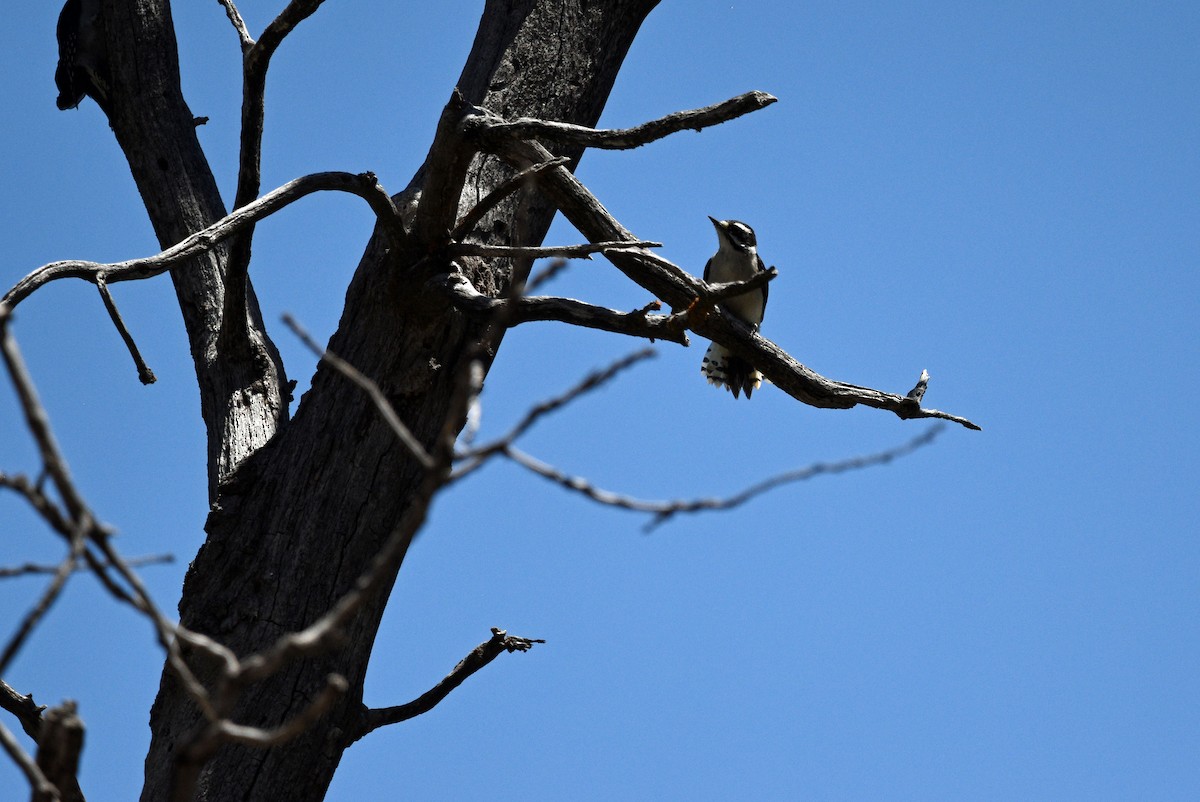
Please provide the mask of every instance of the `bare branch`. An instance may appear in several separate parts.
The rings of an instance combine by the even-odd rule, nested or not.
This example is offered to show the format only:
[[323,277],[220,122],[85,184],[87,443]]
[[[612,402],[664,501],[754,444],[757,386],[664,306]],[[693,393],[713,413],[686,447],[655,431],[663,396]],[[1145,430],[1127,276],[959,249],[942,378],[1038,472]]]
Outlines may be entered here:
[[557,259],[552,261],[538,272],[527,280],[523,288],[523,292],[530,292],[553,279],[571,263],[567,260],[563,259]]
[[[28,477],[21,475],[7,475],[0,471],[0,487],[4,487],[12,490],[24,498],[33,508],[36,513],[54,530],[65,538],[69,538],[73,527],[63,512],[40,488],[29,481]],[[58,570],[55,565],[50,571]]]
[[10,757],[25,776],[34,794],[34,799],[41,800],[53,800],[57,795],[57,789],[48,781],[31,756],[22,749],[15,737],[4,725],[0,723],[0,746]]
[[234,3],[233,0],[218,0],[218,3],[225,8],[227,16],[237,32],[243,53],[250,49],[254,44],[254,40],[250,35],[245,23]]
[[[74,525],[57,506],[36,485],[31,484],[25,476],[6,476],[0,473],[0,487],[7,487],[16,491],[26,498],[50,528],[70,543]],[[87,569],[93,572],[99,581],[117,600],[137,607],[137,602],[108,575],[108,571],[114,568],[113,564],[94,554],[91,548],[85,548],[81,555]],[[60,565],[41,566],[30,564],[13,568],[0,569],[0,579],[29,574],[47,573],[54,574]],[[132,559],[127,562],[131,567],[173,561],[171,554]],[[75,570],[83,570],[80,565]]]
[[355,174],[340,172],[327,172],[308,175],[294,180],[235,211],[213,224],[154,256],[109,264],[72,260],[50,263],[34,271],[17,283],[0,301],[0,318],[6,317],[5,310],[11,310],[38,288],[52,281],[65,278],[79,278],[94,283],[101,279],[109,283],[148,278],[158,275],[208,250],[235,233],[310,194],[321,191],[342,191],[362,197],[369,204],[396,248],[404,242],[404,233],[395,204],[372,173]]
[[361,728],[347,735],[347,743],[352,743],[378,728],[408,720],[431,710],[469,677],[484,667],[503,652],[527,651],[536,643],[545,643],[544,639],[530,639],[510,636],[502,629],[492,628],[493,637],[480,644],[452,669],[450,673],[431,689],[413,701],[398,706],[364,710]]
[[[427,246],[448,241],[450,233],[454,228],[467,171],[476,152],[475,148],[465,142],[461,124],[469,106],[461,93],[456,87],[440,115],[432,144],[423,166],[424,182],[411,225],[414,238]],[[547,153],[547,157],[537,161],[542,162],[553,160],[554,155]],[[535,166],[531,163],[518,168],[523,170]]]
[[[284,38],[294,30],[296,26],[317,11],[325,0],[291,0],[288,5],[268,26],[264,31],[256,45],[261,51],[257,58],[267,61],[282,42]],[[265,70],[267,64],[263,63],[261,69]],[[259,68],[256,63],[255,68]]]
[[[228,650],[209,643],[169,621],[157,606],[139,577],[112,547],[106,534],[102,532],[93,532],[92,539],[108,562],[133,592],[118,596],[146,616],[153,625],[157,641],[167,654],[167,661],[190,697],[210,720],[217,718],[207,691],[193,673],[181,654],[179,640],[190,635],[189,644],[201,648],[217,659],[228,659]],[[110,590],[117,586],[104,574],[102,580]]]
[[32,695],[22,695],[2,680],[0,680],[0,707],[13,715],[17,718],[26,734],[36,742],[40,734],[42,723],[42,713],[46,707],[35,703]]
[[437,274],[426,284],[447,295],[457,308],[480,314],[506,314],[505,324],[510,327],[529,322],[552,321],[655,340],[665,340],[686,346],[690,343],[682,327],[673,323],[671,316],[649,314],[655,303],[633,312],[622,312],[593,305],[569,298],[539,296],[499,299],[480,294],[462,273]]
[[452,481],[465,477],[483,464],[488,458],[509,448],[541,418],[561,408],[583,395],[606,384],[623,371],[646,359],[655,356],[655,351],[647,348],[632,353],[612,363],[606,367],[592,372],[566,392],[533,406],[516,425],[502,437],[490,443],[458,455],[468,462],[451,476]]
[[[5,579],[23,576],[53,574],[58,570],[61,564],[57,565],[29,563],[25,563],[17,566],[7,567],[0,567],[0,579]],[[166,553],[126,559],[126,563],[131,567],[142,567],[150,565],[167,564],[172,563],[176,560],[173,554]],[[90,566],[76,564],[74,571],[91,570]],[[105,568],[111,568],[111,564],[104,563],[100,565]]]
[[71,540],[71,548],[69,553],[56,570],[51,581],[42,595],[22,620],[0,656],[0,674],[3,674],[38,624],[56,601],[70,576],[74,571],[85,543],[81,533],[77,533]]
[[532,166],[518,172],[511,178],[500,184],[471,209],[457,224],[448,238],[452,241],[461,241],[469,234],[485,215],[506,198],[530,182],[539,174],[549,168],[567,164],[570,160],[565,157],[558,157]]
[[432,458],[406,425],[400,419],[393,407],[377,384],[344,360],[318,345],[292,316],[284,314],[283,321],[304,344],[322,361],[329,365],[363,390],[375,405],[381,416],[399,440],[414,458],[427,470],[433,467]]
[[268,748],[284,743],[305,731],[331,708],[334,702],[349,689],[348,683],[341,675],[331,674],[326,679],[326,686],[310,705],[283,725],[269,730],[238,725],[226,720],[218,725],[222,740],[234,742],[253,747]]
[[106,279],[102,275],[97,277],[96,284],[110,318],[117,329],[135,363],[140,381],[146,385],[155,383],[156,377],[150,368],[146,365],[134,340],[128,331],[107,285]]
[[690,500],[643,500],[619,494],[599,488],[583,478],[567,474],[507,444],[498,452],[516,463],[545,478],[601,504],[653,515],[652,519],[645,527],[646,531],[652,530],[677,514],[713,510],[728,510],[739,506],[768,491],[785,484],[811,479],[819,475],[840,473],[888,463],[932,442],[943,430],[944,424],[935,424],[922,434],[902,445],[885,451],[830,463],[815,463],[806,467],[773,476],[726,498],[706,498]]
[[48,416],[38,397],[37,392],[14,337],[8,329],[10,317],[4,303],[0,301],[0,351],[14,387],[29,430],[37,446],[45,472],[50,476],[71,520],[75,522],[74,531],[86,531],[91,523],[91,516],[86,504],[76,490],[64,457],[51,429]]
[[[802,365],[778,346],[742,324],[728,319],[723,315],[703,315],[687,319],[690,330],[729,348],[749,361],[775,385],[799,401],[816,407],[846,409],[860,404],[890,411],[903,419],[928,417],[946,419],[977,431],[979,426],[965,418],[936,410],[922,408],[919,403],[899,395],[831,380]],[[577,230],[591,241],[635,241],[635,237],[617,222],[583,184],[568,171],[560,167],[547,170],[539,184]],[[687,310],[703,295],[702,282],[661,257],[648,251],[622,250],[607,253],[609,260],[635,282],[677,310]],[[485,140],[492,149],[517,169],[546,161],[549,153],[541,144],[496,136]]]
[[521,118],[507,122],[481,115],[470,119],[468,128],[486,138],[503,137],[526,139],[538,138],[576,146],[604,149],[626,149],[635,148],[684,130],[699,130],[726,122],[751,112],[759,110],[776,102],[776,98],[764,92],[753,91],[704,108],[678,112],[628,129],[600,130],[572,124],[528,118]]
[[[265,108],[265,82],[271,58],[285,37],[302,21],[313,14],[320,6],[323,0],[292,0],[268,26],[258,40],[247,47],[248,31],[243,36],[244,24],[239,32],[243,49],[243,91],[240,134],[238,182],[233,206],[235,210],[250,204],[261,192],[261,158]],[[224,347],[242,348],[247,340],[247,284],[254,225],[252,220],[230,243],[220,341]]]
[[[668,327],[682,330],[690,327],[693,319],[701,319],[710,314],[728,314],[722,311],[717,311],[717,304],[729,298],[735,297],[765,285],[779,275],[777,269],[772,267],[746,280],[711,284],[700,282],[699,295],[685,310],[671,314],[666,322]],[[730,316],[729,319],[737,326],[747,326],[744,322]]]
[[590,259],[591,254],[635,248],[653,248],[662,247],[662,242],[642,241],[626,242],[618,241],[593,243],[570,246],[542,247],[500,246],[472,243],[451,243],[446,250],[451,256],[475,256],[489,258],[514,258],[521,257],[533,259],[544,258],[575,258]]
[[191,799],[190,792],[199,768],[212,756],[221,744],[231,742],[257,748],[269,748],[282,744],[304,732],[329,711],[340,696],[346,693],[349,688],[348,682],[339,674],[330,674],[326,679],[326,685],[314,700],[298,714],[278,727],[269,729],[236,724],[228,719],[221,719],[210,724],[179,756],[189,770],[176,789],[175,798]]
[[85,540],[90,540],[134,592],[126,595],[108,576],[102,564],[84,550],[83,555],[101,581],[118,599],[128,602],[148,616],[154,624],[159,642],[168,653],[171,665],[202,708],[207,705],[206,693],[179,655],[174,636],[174,627],[158,609],[138,577],[111,546],[107,532],[101,527],[75,487],[65,460],[51,431],[47,414],[39,400],[14,338],[8,330],[9,308],[0,302],[0,348],[28,425],[40,452],[45,472],[50,476],[67,510],[69,518],[66,534],[72,546],[72,558],[79,558]]
[[777,269],[773,266],[766,270],[758,273],[748,280],[719,283],[713,283],[707,284],[703,293],[704,301],[714,304],[746,293],[754,289],[760,288],[776,278],[778,274]]

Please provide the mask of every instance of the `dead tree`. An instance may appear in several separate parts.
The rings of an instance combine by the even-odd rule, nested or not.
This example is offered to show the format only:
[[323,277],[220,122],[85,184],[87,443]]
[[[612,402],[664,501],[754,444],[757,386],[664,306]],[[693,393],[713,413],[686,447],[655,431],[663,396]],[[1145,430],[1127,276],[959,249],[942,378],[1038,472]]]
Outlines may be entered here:
[[[93,282],[130,348],[143,381],[153,381],[117,311],[110,285],[169,272],[183,312],[207,430],[210,512],[204,543],[185,579],[178,627],[154,609],[82,500],[73,499],[69,477],[47,431],[38,440],[59,500],[48,499],[37,485],[7,479],[71,545],[68,573],[84,563],[154,621],[168,658],[152,714],[143,799],[322,799],[346,747],[371,730],[422,713],[490,659],[533,643],[498,630],[432,691],[406,705],[370,711],[362,703],[363,679],[389,591],[435,491],[492,456],[504,457],[602,501],[624,502],[662,518],[715,503],[638,505],[536,462],[513,447],[521,427],[495,443],[456,454],[455,439],[508,327],[530,320],[554,320],[641,338],[687,343],[688,331],[719,342],[753,362],[776,386],[803,403],[831,409],[867,405],[907,418],[941,418],[976,428],[964,418],[921,407],[927,376],[905,396],[822,378],[718,308],[717,301],[774,277],[772,272],[738,286],[710,286],[655,254],[605,210],[572,173],[585,148],[631,148],[678,131],[716,125],[775,102],[759,91],[623,131],[593,130],[625,55],[654,0],[488,0],[467,63],[444,110],[424,164],[403,191],[390,197],[371,174],[316,173],[263,195],[259,174],[265,82],[271,57],[289,32],[319,8],[322,0],[293,0],[256,40],[230,0],[222,0],[243,52],[244,88],[239,176],[233,214],[227,214],[180,88],[176,43],[167,0],[95,0],[102,50],[97,91],[164,250],[159,256],[110,265],[62,261],[33,272],[0,300],[0,325],[14,382],[28,381],[7,330],[10,310],[49,281],[71,277]],[[257,306],[249,272],[255,222],[314,191],[349,191],[363,198],[378,221],[349,287],[339,326],[296,414],[289,419],[290,383]],[[623,273],[666,306],[621,313],[570,299],[531,297],[522,291],[534,257],[600,251]],[[567,218],[589,243],[565,250],[538,248],[556,212]],[[2,705],[36,733],[46,725],[32,700],[15,693]],[[26,770],[35,788],[47,779],[34,766]]]

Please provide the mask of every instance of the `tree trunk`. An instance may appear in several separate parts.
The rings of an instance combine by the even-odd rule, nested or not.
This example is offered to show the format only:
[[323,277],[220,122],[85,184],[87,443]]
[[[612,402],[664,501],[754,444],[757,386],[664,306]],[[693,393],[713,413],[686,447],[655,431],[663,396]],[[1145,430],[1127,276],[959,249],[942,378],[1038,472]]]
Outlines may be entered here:
[[[209,435],[210,485],[216,500],[206,525],[207,540],[189,569],[180,606],[182,625],[218,639],[241,656],[264,649],[282,635],[309,625],[348,590],[402,519],[423,479],[423,470],[398,442],[364,394],[336,372],[320,367],[291,422],[280,393],[284,373],[252,307],[251,348],[232,360],[215,351],[222,296],[223,252],[214,252],[203,264],[173,271],[190,338]],[[658,0],[489,0],[458,86],[467,101],[508,117],[532,116],[594,126],[637,29]],[[389,252],[376,230],[348,289],[343,315],[329,347],[379,384],[416,437],[430,448],[443,425],[460,363],[481,334],[481,326],[424,289],[426,279],[446,267],[423,258],[429,251]],[[118,26],[108,26],[117,91],[112,123],[164,247],[220,217],[224,212],[178,87],[178,68],[167,0],[107,0]],[[257,726],[277,726],[308,705],[333,671],[347,678],[350,689],[315,726],[285,746],[267,751],[227,745],[199,770],[198,799],[321,800],[362,712],[362,683],[391,583],[367,603],[352,623],[344,646],[319,658],[302,660],[243,692],[234,721]],[[167,669],[151,715],[152,743],[146,762],[145,800],[166,799],[181,750],[204,720]],[[536,193],[519,193],[486,217],[475,240],[498,244],[540,244],[555,212]],[[459,214],[512,173],[495,159],[475,157],[456,204]],[[512,278],[512,264],[494,259],[465,264],[476,288],[501,292]],[[397,202],[411,205],[436,172],[432,156]],[[211,681],[215,667],[197,672]]]

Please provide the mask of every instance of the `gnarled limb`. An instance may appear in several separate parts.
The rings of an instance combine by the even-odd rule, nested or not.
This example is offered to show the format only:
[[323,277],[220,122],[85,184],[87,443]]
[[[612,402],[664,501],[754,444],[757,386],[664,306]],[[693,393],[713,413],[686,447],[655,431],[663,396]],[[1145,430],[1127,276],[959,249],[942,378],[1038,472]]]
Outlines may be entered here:
[[888,463],[931,443],[942,430],[945,424],[935,424],[922,434],[900,446],[872,454],[826,463],[815,463],[806,467],[785,472],[760,481],[731,496],[693,499],[661,500],[645,500],[600,488],[584,478],[568,474],[517,449],[509,442],[503,444],[498,453],[524,468],[567,489],[603,505],[652,515],[645,527],[648,532],[679,514],[733,509],[781,485],[810,479],[820,475],[840,473]]
[[[595,129],[563,122],[531,118],[519,118],[514,120],[482,123],[478,118],[469,121],[466,127],[469,133],[478,133],[486,138],[500,137],[530,140],[535,139],[598,149],[632,149],[685,130],[699,131],[764,108],[776,102],[777,98],[761,91],[751,91],[719,103],[698,109],[675,112],[666,116],[631,128],[611,130]],[[479,131],[474,131],[477,125],[483,128]]]
[[[860,404],[890,411],[902,418],[942,418],[978,431],[978,426],[966,418],[937,410],[923,408],[917,399],[828,379],[798,362],[778,346],[717,309],[717,313],[689,317],[687,324],[692,331],[729,348],[755,365],[770,381],[796,399],[815,407],[846,409]],[[633,241],[637,239],[616,220],[577,178],[560,167],[545,171],[539,185],[580,232],[593,241]],[[631,279],[678,310],[688,310],[705,292],[702,282],[668,261],[647,251],[632,250],[606,251],[607,258]],[[481,117],[470,126],[480,140],[519,169],[546,161],[548,153],[541,144],[495,135],[487,129],[495,123],[492,116]]]
[[405,235],[394,203],[372,173],[325,172],[308,175],[289,182],[152,256],[113,263],[99,263],[82,260],[67,260],[50,263],[34,270],[19,281],[0,300],[0,314],[8,314],[30,295],[46,284],[65,278],[79,278],[98,285],[150,278],[177,268],[182,272],[195,265],[198,257],[212,252],[226,239],[308,195],[321,191],[338,191],[357,195],[367,201],[378,219],[381,232],[392,249],[402,247]]
[[648,309],[625,312],[604,308],[569,298],[536,296],[525,296],[507,299],[498,299],[480,294],[463,274],[449,273],[432,277],[427,285],[445,294],[457,308],[474,313],[503,316],[508,327],[535,321],[556,321],[578,326],[655,340],[665,340],[687,345],[688,341],[682,327],[674,325],[670,316],[650,314]]
[[[327,366],[321,366],[290,424],[225,482],[206,527],[209,538],[189,569],[180,610],[184,626],[223,642],[239,655],[258,653],[283,635],[311,625],[314,611],[329,609],[353,584],[418,502],[426,471],[399,443],[362,391]],[[429,278],[448,269],[432,256],[472,207],[516,172],[494,157],[471,156],[459,183],[460,154],[453,138],[437,138],[422,170],[397,204],[409,214],[429,202],[425,225],[411,216],[410,247],[396,255],[378,235],[369,245],[349,287],[339,328],[327,347],[381,387],[399,416],[430,453],[462,424],[466,409],[447,427],[447,410],[455,406],[461,369],[475,364],[485,372],[492,354],[474,355],[487,321],[457,311],[443,296],[424,288]],[[485,105],[509,116],[545,115],[581,125],[594,125],[640,22],[654,5],[653,0],[592,0],[586,4],[560,4],[521,0],[488,0],[471,55],[458,84],[466,104]],[[371,596],[346,627],[346,647],[290,663],[277,675],[244,691],[232,719],[248,726],[269,726],[300,711],[298,700],[313,698],[331,672],[347,678],[350,689],[316,725],[282,748],[256,753],[237,745],[222,746],[203,770],[200,786],[211,799],[233,796],[311,800],[323,795],[341,751],[328,752],[329,736],[357,716],[370,649],[383,608],[382,597]],[[202,718],[169,671],[151,715],[152,738],[144,796],[160,799],[168,786],[176,748]],[[522,188],[485,214],[466,241],[495,245],[539,245],[555,211],[536,194]],[[510,261],[464,258],[464,271],[481,294],[503,298],[512,279]],[[264,577],[284,577],[303,592],[293,597],[260,589]],[[580,149],[567,147],[549,157],[578,159]],[[389,585],[403,553],[385,569]],[[451,113],[456,128],[462,115]]]
[[12,714],[17,718],[26,734],[36,741],[39,736],[42,725],[42,714],[46,707],[35,703],[32,694],[26,695],[21,694],[0,679],[0,708]]
[[346,733],[346,745],[353,743],[376,729],[405,721],[430,711],[468,678],[491,662],[502,653],[526,652],[535,644],[546,642],[542,639],[531,639],[508,635],[505,630],[493,627],[491,638],[478,646],[453,668],[450,673],[432,688],[421,696],[405,704],[384,708],[363,709],[357,726]]

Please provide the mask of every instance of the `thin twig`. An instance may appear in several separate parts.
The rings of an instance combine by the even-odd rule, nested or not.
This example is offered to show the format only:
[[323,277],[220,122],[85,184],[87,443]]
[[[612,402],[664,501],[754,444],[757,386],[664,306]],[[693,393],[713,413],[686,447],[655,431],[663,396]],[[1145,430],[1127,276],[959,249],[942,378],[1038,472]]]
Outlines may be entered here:
[[398,212],[391,198],[371,173],[355,174],[340,172],[327,172],[308,175],[289,182],[154,256],[107,264],[76,260],[59,261],[42,266],[19,281],[0,301],[0,318],[40,287],[52,281],[65,278],[78,278],[95,283],[100,275],[109,283],[147,278],[159,275],[214,247],[225,239],[254,222],[269,216],[308,195],[322,191],[346,192],[363,198],[371,207],[394,247],[404,242],[404,234]]
[[491,457],[510,447],[542,418],[558,410],[585,394],[606,384],[623,371],[655,355],[653,350],[648,348],[636,351],[617,360],[605,367],[589,373],[585,378],[562,394],[539,403],[529,409],[520,421],[503,436],[492,442],[458,455],[466,463],[452,474],[451,481],[455,481],[472,473]]
[[521,118],[510,121],[501,121],[482,115],[470,119],[468,129],[485,138],[506,137],[522,139],[537,138],[582,147],[605,149],[624,149],[635,148],[684,130],[699,130],[726,122],[751,112],[757,111],[776,102],[776,98],[764,92],[753,91],[704,108],[676,112],[663,117],[628,129],[600,130],[567,123],[528,118]]
[[540,296],[499,299],[481,294],[462,273],[449,273],[436,275],[428,281],[428,286],[446,295],[457,308],[479,314],[504,315],[504,325],[511,327],[530,322],[553,321],[653,340],[664,340],[687,346],[689,341],[683,327],[670,316],[650,313],[653,304],[631,312],[623,312],[589,304],[570,298]]
[[[133,592],[123,597],[136,609],[145,615],[153,625],[157,641],[167,654],[167,661],[188,694],[206,716],[216,717],[207,691],[184,660],[179,647],[179,635],[184,630],[168,620],[154,602],[145,586],[137,575],[111,545],[106,533],[98,531],[92,533],[92,540],[112,567]],[[208,650],[211,655],[219,659],[223,656],[218,650]]]
[[557,259],[552,261],[544,267],[536,274],[530,277],[525,284],[524,293],[532,292],[544,284],[550,281],[558,275],[558,274],[571,264],[567,259]]
[[[64,458],[50,427],[48,416],[38,397],[15,340],[7,326],[10,319],[8,308],[0,302],[0,350],[27,421],[27,425],[39,449],[45,473],[49,475],[66,508],[70,522],[67,531],[74,555],[79,556],[77,541],[90,540],[133,591],[133,595],[114,593],[117,598],[127,601],[151,618],[160,644],[168,651],[169,662],[199,705],[206,706],[206,693],[179,656],[174,637],[174,627],[157,608],[139,578],[110,545],[107,531],[100,526],[75,486]],[[118,589],[101,568],[95,572],[108,589]],[[84,558],[95,568],[98,562],[85,551]]]
[[[926,408],[900,395],[828,379],[803,365],[774,343],[723,315],[703,315],[688,321],[690,330],[729,348],[750,362],[777,387],[801,402],[820,408],[848,409],[859,404],[889,411],[901,418],[941,418],[978,431],[979,426],[964,417]],[[539,186],[578,231],[591,241],[635,240],[633,234],[623,227],[576,177],[562,168],[547,170]],[[687,310],[702,294],[702,282],[651,251],[609,251],[607,258],[629,278],[677,310]],[[503,158],[516,170],[545,161],[551,154],[537,142],[517,140],[508,135],[484,139],[490,150]]]
[[[250,204],[261,192],[261,158],[265,111],[265,84],[271,58],[286,36],[302,21],[313,14],[320,6],[323,0],[291,0],[281,13],[269,24],[258,40],[247,47],[246,38],[242,38],[243,54],[243,90],[239,144],[238,180],[233,206],[235,211]],[[254,225],[253,220],[232,238],[228,252],[223,313],[219,343],[236,348],[244,347],[247,341],[247,300],[248,270],[251,254]]]
[[57,790],[47,779],[31,756],[22,749],[16,738],[4,725],[0,723],[0,745],[22,772],[34,793],[37,799],[53,799],[57,794]]
[[348,682],[341,675],[331,674],[326,679],[326,685],[311,704],[283,725],[272,729],[263,729],[237,725],[228,721],[223,721],[220,726],[222,736],[225,740],[259,748],[270,748],[290,740],[305,731],[322,716],[330,710],[339,697],[345,694],[349,688]]
[[348,743],[352,743],[378,728],[408,720],[431,710],[469,677],[484,667],[503,652],[528,651],[535,643],[545,643],[544,639],[532,639],[510,636],[502,629],[492,628],[493,637],[478,646],[453,668],[450,673],[431,689],[416,699],[405,704],[391,707],[367,709],[363,714],[362,725],[348,736]]
[[[65,538],[69,538],[72,530],[71,524],[62,510],[37,486],[29,481],[28,477],[19,474],[15,475],[7,475],[0,471],[0,487],[11,489],[25,499],[32,506],[34,510],[51,528]],[[56,565],[52,571],[57,569]]]
[[514,258],[521,257],[533,259],[546,258],[571,258],[590,259],[592,254],[621,250],[662,247],[662,243],[650,241],[615,241],[592,243],[570,246],[529,247],[521,246],[502,246],[473,243],[452,243],[446,247],[447,253],[453,256],[473,256],[489,258]]
[[188,746],[188,759],[200,765],[215,752],[217,747],[224,743],[230,742],[258,748],[270,748],[282,744],[304,732],[322,716],[330,710],[339,697],[346,693],[349,687],[348,682],[338,674],[330,674],[326,679],[326,685],[314,700],[299,713],[278,727],[268,729],[237,724],[227,719],[222,719],[209,726],[201,737]]
[[244,21],[234,3],[233,0],[218,0],[218,3],[225,8],[227,16],[237,32],[243,53],[254,45],[254,41],[250,34]]
[[135,341],[127,329],[108,287],[105,277],[101,274],[97,276],[95,282],[109,316],[125,344],[137,368],[139,380],[145,385],[153,384],[157,379],[142,357]]
[[4,304],[0,301],[0,351],[15,390],[29,430],[37,446],[44,471],[51,479],[66,509],[67,515],[81,531],[86,531],[91,522],[91,516],[87,506],[77,491],[71,478],[68,466],[51,428],[48,415],[39,398],[14,336],[7,328],[11,319]]
[[[759,272],[749,279],[738,281],[708,284],[702,282],[697,299],[682,311],[671,314],[666,321],[668,327],[683,330],[691,326],[693,319],[705,317],[713,311],[720,302],[738,296],[765,285],[779,275],[777,269],[772,267],[764,271]],[[737,326],[745,326],[744,322],[730,315],[730,320]]]
[[0,675],[4,674],[10,664],[38,624],[48,612],[60,595],[69,577],[75,570],[85,542],[82,532],[71,538],[71,547],[69,553],[59,565],[45,591],[23,619],[0,655]]
[[570,160],[566,157],[557,157],[519,171],[513,176],[499,185],[473,207],[468,212],[456,225],[448,238],[452,241],[461,241],[469,234],[485,215],[506,198],[524,186],[542,172],[553,167],[567,164]]
[[710,283],[705,287],[703,299],[712,303],[719,303],[733,297],[739,296],[761,287],[778,277],[778,270],[773,266],[765,270],[757,273],[749,279],[722,283]]
[[[5,579],[31,575],[37,575],[54,574],[59,568],[61,564],[53,565],[28,562],[17,566],[0,567],[0,579]],[[174,563],[175,559],[174,554],[159,554],[126,559],[128,565],[135,568],[153,565]],[[91,566],[76,564],[74,571],[92,570]],[[102,567],[110,568],[113,566],[102,563]]]
[[932,442],[944,430],[944,424],[935,424],[926,431],[903,445],[877,453],[829,463],[815,463],[803,468],[782,473],[759,482],[729,497],[686,500],[643,500],[599,488],[581,477],[569,475],[509,445],[498,452],[525,468],[551,481],[601,504],[637,512],[648,513],[654,517],[646,524],[645,531],[651,531],[679,513],[691,513],[709,510],[728,510],[742,505],[754,498],[781,485],[810,479],[819,475],[840,473],[888,463]]

